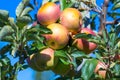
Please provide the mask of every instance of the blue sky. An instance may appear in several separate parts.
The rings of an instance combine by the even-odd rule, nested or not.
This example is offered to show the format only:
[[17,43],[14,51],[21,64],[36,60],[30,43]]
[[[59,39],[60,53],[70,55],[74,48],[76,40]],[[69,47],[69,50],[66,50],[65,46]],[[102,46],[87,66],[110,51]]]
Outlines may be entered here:
[[[20,1],[23,1],[21,0],[1,0],[0,3],[0,9],[8,10],[9,11],[9,15],[12,17],[16,17],[15,14],[15,12],[16,8]],[[35,72],[36,71],[34,71],[30,68],[27,69],[22,71],[18,73],[18,80],[34,80]],[[104,0],[96,0],[97,2],[97,4],[101,5],[103,5],[99,3]],[[0,42],[1,46],[1,47],[5,45],[4,43]],[[41,2],[41,0],[38,1]],[[30,0],[32,1],[34,0]]]

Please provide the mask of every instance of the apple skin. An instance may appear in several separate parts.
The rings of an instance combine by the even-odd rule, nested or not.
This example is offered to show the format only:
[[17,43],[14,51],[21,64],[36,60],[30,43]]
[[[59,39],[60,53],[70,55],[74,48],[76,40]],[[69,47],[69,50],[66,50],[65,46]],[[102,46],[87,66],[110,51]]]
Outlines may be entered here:
[[80,33],[92,34],[92,35],[96,36],[96,35],[91,29],[87,28],[81,28]]
[[75,8],[67,8],[65,9],[64,9],[60,16],[60,24],[64,25],[69,31],[70,32],[72,32],[72,34],[76,34],[80,29],[82,24],[82,16],[80,12]]
[[[106,77],[106,73],[107,71],[106,70],[108,66],[103,62],[99,61],[98,62],[98,63],[94,71],[96,73],[101,77],[105,79]],[[104,70],[101,70],[102,69]]]
[[37,71],[42,71],[51,69],[54,65],[55,67],[56,61],[54,59],[54,50],[50,48],[47,48],[42,50],[38,53],[32,54],[27,60],[28,63],[31,68]]
[[[96,44],[92,42],[90,42],[85,39],[81,38],[77,39],[76,38],[73,42],[73,46],[74,45],[80,50],[86,53],[87,54],[89,54],[97,48],[97,44]],[[82,28],[80,32],[81,33],[91,34],[95,36],[96,34],[90,29],[86,28]]]
[[47,45],[53,49],[61,49],[65,47],[68,43],[69,39],[69,34],[67,29],[62,25],[58,23],[54,23],[49,25],[46,27],[52,31],[52,34],[43,34],[43,36],[44,36],[46,40],[45,41]]
[[60,10],[60,6],[52,2],[48,2],[44,4],[43,4],[38,11],[37,15],[37,19],[40,24],[44,25],[48,25],[52,23],[54,23],[59,19],[61,11]]

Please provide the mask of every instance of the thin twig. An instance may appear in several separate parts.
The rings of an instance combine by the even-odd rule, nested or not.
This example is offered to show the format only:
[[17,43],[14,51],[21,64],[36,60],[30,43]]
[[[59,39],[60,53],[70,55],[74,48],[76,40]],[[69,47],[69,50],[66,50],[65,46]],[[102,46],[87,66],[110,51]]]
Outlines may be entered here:
[[116,19],[112,21],[106,21],[106,25],[109,25],[118,24],[118,23],[120,20],[120,18]]

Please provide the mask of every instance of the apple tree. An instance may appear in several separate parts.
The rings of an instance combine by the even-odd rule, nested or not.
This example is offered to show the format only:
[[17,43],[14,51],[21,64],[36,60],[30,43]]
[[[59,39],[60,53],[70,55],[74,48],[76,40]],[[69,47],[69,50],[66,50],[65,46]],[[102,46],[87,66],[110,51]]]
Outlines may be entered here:
[[[4,10],[0,10],[0,38],[1,42],[8,43],[0,49],[0,72],[1,70],[0,76],[2,80],[17,80],[17,75],[19,71],[26,69],[29,67],[36,71],[41,72],[49,70],[53,71],[56,74],[61,76],[55,80],[68,80],[66,79],[75,80],[107,80],[113,79],[111,80],[116,80],[120,79],[120,21],[120,12],[119,14],[120,6],[120,0],[103,0],[100,5],[96,4],[96,0],[43,0],[40,5],[37,0],[33,0],[35,4],[31,4],[29,0],[22,0],[18,5],[16,9],[16,18],[10,17],[8,11]],[[17,61],[13,64],[11,61],[10,57],[11,57]],[[34,11],[37,10],[36,14],[31,15],[30,12]]]

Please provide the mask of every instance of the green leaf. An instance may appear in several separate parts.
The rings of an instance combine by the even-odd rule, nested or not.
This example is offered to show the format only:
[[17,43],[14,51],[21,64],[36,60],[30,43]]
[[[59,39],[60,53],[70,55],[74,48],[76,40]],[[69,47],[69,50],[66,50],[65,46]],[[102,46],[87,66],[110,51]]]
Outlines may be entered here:
[[114,67],[114,71],[116,76],[119,76],[120,74],[120,64],[116,64]]
[[102,31],[103,35],[103,39],[106,44],[108,42],[108,40],[105,30]]
[[80,34],[76,34],[75,37],[76,38],[81,38],[88,39],[94,37],[96,37],[90,34],[82,33],[78,33]]
[[60,0],[61,10],[64,10],[66,4],[66,0]]
[[24,9],[21,15],[21,16],[25,16],[27,14],[34,9],[32,7],[28,7]]
[[109,0],[113,3],[115,3],[120,0]]
[[82,68],[82,73],[81,77],[85,80],[90,80],[90,79],[94,72],[94,68],[95,69],[98,62],[96,59],[88,59],[85,63],[83,67]]
[[120,8],[120,1],[118,1],[113,5],[112,10],[115,10]]
[[48,0],[51,2],[56,2],[60,0],[58,0]]
[[8,52],[11,48],[11,44],[8,44],[6,45],[0,49],[0,54],[4,54]]
[[115,32],[118,36],[120,32],[120,25],[118,25],[119,26],[116,26]]
[[115,33],[112,33],[109,35],[110,39],[110,44],[109,44],[111,48],[114,48],[116,39],[117,39],[117,37]]
[[54,52],[55,56],[60,57],[67,58],[66,52],[63,50],[55,50],[55,54]]
[[27,65],[22,65],[22,70],[26,69],[30,66]]
[[68,8],[72,6],[75,2],[74,0],[70,0],[70,2],[68,2],[65,0],[60,0],[60,6],[61,8],[59,9],[64,10],[66,8]]
[[29,0],[22,0],[24,1],[20,2],[16,9],[16,16],[19,17],[20,17],[22,13],[25,8],[29,3]]
[[26,25],[32,22],[32,19],[30,15],[24,15],[26,16],[18,17],[17,19],[17,23],[16,24],[21,28],[22,28]]
[[7,57],[0,59],[0,62],[4,63],[2,64],[4,65],[8,65],[10,63],[10,59]]
[[93,14],[90,16],[92,21],[95,20],[95,19],[97,15],[98,14]]
[[49,0],[42,0],[42,5],[45,3],[51,1]]
[[72,52],[71,56],[73,56],[75,58],[80,58],[87,57],[87,56],[84,52],[76,50],[77,51]]
[[4,21],[2,22],[7,21],[8,21],[9,13],[8,11],[4,10],[0,10],[0,21]]
[[62,58],[60,58],[60,61],[65,65],[69,65],[71,63]]
[[39,25],[37,25],[33,27],[28,30],[30,32],[35,32],[33,33],[38,32],[41,34],[51,34],[53,32],[51,30],[44,26],[42,26],[38,24]]
[[95,52],[95,55],[98,60],[102,61],[101,55],[99,53]]
[[115,19],[117,16],[120,16],[120,13],[118,12],[108,12],[108,15]]
[[10,27],[12,26],[6,25],[1,29],[0,34],[0,40],[1,40],[6,36],[10,35],[14,32],[12,28]]

